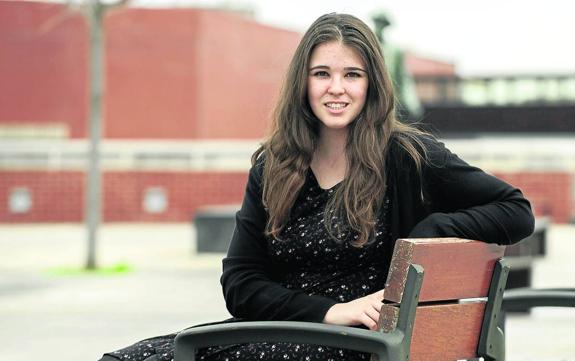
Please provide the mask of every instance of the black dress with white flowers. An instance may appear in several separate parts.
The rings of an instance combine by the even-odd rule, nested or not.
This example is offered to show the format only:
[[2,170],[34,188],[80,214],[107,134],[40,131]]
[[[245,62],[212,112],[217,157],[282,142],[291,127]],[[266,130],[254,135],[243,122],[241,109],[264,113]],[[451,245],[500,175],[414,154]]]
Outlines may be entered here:
[[[347,302],[380,290],[384,287],[386,271],[385,260],[390,257],[384,253],[390,252],[391,235],[388,230],[389,199],[385,199],[384,206],[376,224],[374,241],[361,247],[352,246],[352,242],[358,235],[348,231],[335,218],[332,233],[340,236],[341,240],[337,241],[330,237],[324,225],[324,210],[327,202],[337,189],[338,185],[330,189],[322,189],[310,170],[305,183],[291,214],[289,221],[278,239],[268,239],[268,254],[275,267],[282,270],[279,283],[289,289],[299,289],[310,295],[321,295],[342,302]],[[247,360],[339,360],[369,360],[369,354],[350,350],[316,345],[268,342],[210,347],[200,350],[197,356],[198,360]],[[141,361],[154,354],[159,361],[168,361],[173,359],[173,340],[175,333],[142,341],[132,346],[109,354],[123,361]]]

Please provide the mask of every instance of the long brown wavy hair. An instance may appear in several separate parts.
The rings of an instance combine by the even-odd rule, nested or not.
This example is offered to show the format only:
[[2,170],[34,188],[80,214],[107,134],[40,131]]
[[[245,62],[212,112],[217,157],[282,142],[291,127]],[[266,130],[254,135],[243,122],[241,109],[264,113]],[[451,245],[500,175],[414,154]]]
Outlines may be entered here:
[[310,58],[313,50],[322,43],[337,41],[353,48],[361,56],[367,69],[368,89],[365,106],[355,120],[350,124],[346,148],[347,166],[345,178],[333,193],[325,208],[325,224],[329,234],[336,239],[331,215],[336,214],[336,219],[347,221],[346,227],[356,231],[359,237],[352,244],[360,246],[372,240],[378,213],[381,209],[387,187],[386,164],[389,143],[392,138],[410,155],[419,170],[425,158],[425,148],[417,136],[425,133],[398,120],[395,115],[393,86],[385,65],[381,48],[375,35],[365,23],[352,15],[331,13],[321,16],[310,27],[301,40],[290,63],[278,101],[274,110],[272,132],[252,157],[252,164],[256,164],[261,155],[265,157],[263,173],[263,203],[269,215],[265,234],[278,238],[288,219],[293,205],[304,183],[319,137],[319,121],[312,111],[307,98],[307,83]]

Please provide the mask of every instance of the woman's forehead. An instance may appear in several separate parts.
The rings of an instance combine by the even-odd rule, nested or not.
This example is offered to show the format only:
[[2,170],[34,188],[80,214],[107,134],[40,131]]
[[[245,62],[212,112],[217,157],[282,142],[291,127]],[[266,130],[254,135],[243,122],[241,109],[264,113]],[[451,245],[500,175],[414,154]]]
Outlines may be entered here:
[[365,69],[365,64],[362,57],[356,49],[339,41],[333,41],[322,43],[315,47],[311,54],[309,64],[310,68],[320,66],[325,66],[331,68],[335,67],[348,68],[354,67],[355,68]]

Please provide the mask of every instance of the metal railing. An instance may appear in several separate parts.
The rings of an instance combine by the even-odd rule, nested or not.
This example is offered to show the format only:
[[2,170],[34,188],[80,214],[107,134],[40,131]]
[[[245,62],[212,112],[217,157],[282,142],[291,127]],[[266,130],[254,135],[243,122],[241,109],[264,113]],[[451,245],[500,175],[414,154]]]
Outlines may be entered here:
[[453,104],[486,105],[511,105],[536,104],[575,103],[575,74],[537,75],[524,75],[511,75],[464,77],[466,78],[447,76],[419,76],[415,78],[418,95],[423,104]]

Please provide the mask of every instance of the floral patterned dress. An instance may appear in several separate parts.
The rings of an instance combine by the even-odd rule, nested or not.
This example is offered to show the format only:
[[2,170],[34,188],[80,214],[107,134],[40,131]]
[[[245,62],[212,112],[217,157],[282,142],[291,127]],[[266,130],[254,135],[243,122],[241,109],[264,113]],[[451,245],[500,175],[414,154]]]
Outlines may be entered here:
[[[386,199],[375,229],[375,240],[361,247],[352,246],[351,242],[358,237],[356,233],[337,230],[343,225],[334,218],[333,233],[338,233],[344,241],[337,241],[330,237],[324,225],[324,211],[326,204],[339,185],[329,189],[322,189],[311,171],[309,171],[307,180],[292,211],[289,221],[278,239],[268,239],[268,253],[273,263],[283,270],[280,281],[285,288],[302,290],[310,295],[322,295],[340,302],[347,302],[380,290],[384,287],[386,272],[383,268],[387,258],[385,253],[390,251],[391,236],[388,227],[389,200]],[[263,342],[210,347],[200,350],[196,359],[213,361],[288,360],[320,360],[324,361],[369,360],[369,354],[346,349],[304,344]],[[169,361],[173,360],[173,341],[176,334],[170,334],[141,341],[127,348],[107,354],[123,361],[142,361],[151,356],[150,360]]]

